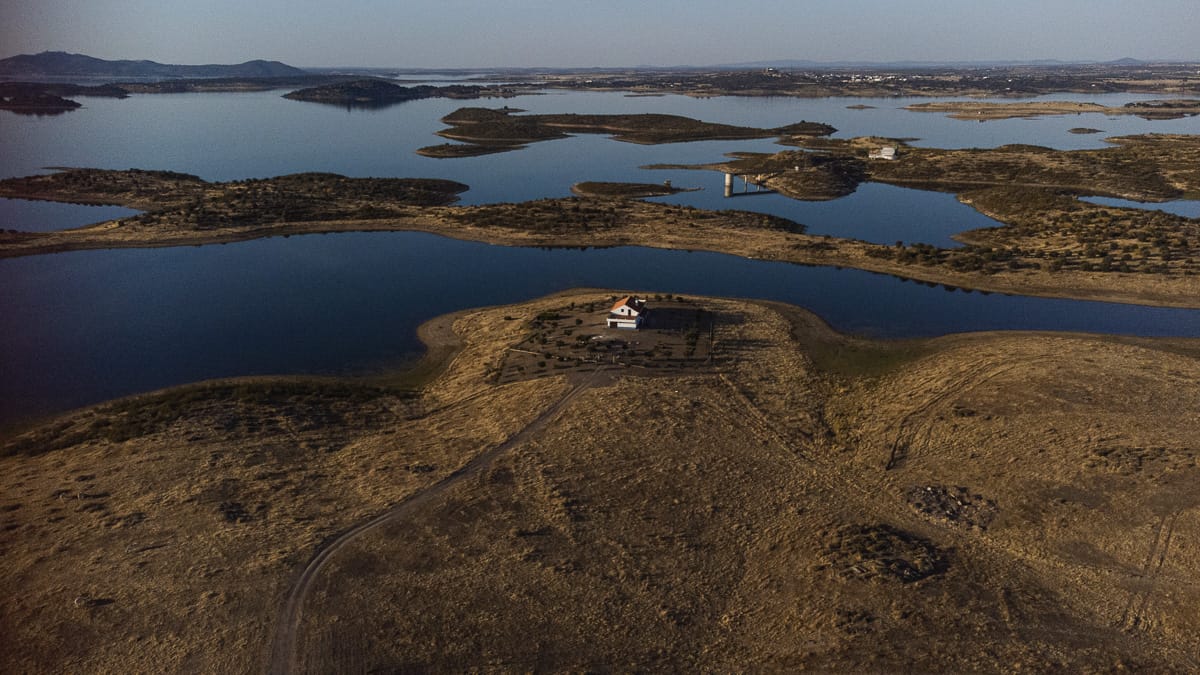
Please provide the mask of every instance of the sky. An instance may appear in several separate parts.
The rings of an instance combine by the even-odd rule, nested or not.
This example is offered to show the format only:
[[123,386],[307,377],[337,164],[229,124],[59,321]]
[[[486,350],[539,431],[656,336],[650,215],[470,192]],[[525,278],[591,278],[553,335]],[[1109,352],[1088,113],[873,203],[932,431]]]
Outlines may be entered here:
[[1200,0],[759,0],[755,2],[718,2],[711,0],[395,0],[0,0],[0,57],[51,50],[81,53],[108,59],[147,59],[169,63],[235,63],[258,58],[279,60],[296,66],[465,67],[609,67],[643,65],[711,65],[769,60],[862,61],[1110,60],[1125,57],[1153,60],[1200,61]]

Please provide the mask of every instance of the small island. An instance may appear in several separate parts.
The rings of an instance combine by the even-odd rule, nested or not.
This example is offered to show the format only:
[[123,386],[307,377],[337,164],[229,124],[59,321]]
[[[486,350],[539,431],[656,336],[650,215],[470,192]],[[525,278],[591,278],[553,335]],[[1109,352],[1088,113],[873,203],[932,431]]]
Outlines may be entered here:
[[21,114],[58,114],[83,107],[76,101],[42,91],[30,91],[17,93],[0,93],[0,109]]
[[1068,132],[1074,134],[1083,135],[1103,133],[1103,130],[1094,128],[1086,127],[1075,127],[1068,130]]
[[506,152],[512,150],[523,148],[525,144],[503,144],[497,143],[488,145],[476,143],[444,143],[436,145],[423,147],[416,150],[416,154],[428,157],[441,159],[473,157]]
[[65,83],[46,83],[0,82],[0,109],[6,110],[20,114],[47,115],[59,114],[80,108],[82,104],[67,97],[76,96],[85,96],[119,98],[126,98],[129,93],[114,85],[88,86]]
[[698,188],[680,188],[672,186],[669,182],[661,183],[582,182],[581,182],[573,185],[571,189],[572,193],[585,197],[629,199],[664,196],[685,192],[698,190]]
[[443,86],[421,85],[410,87],[401,86],[375,77],[348,81],[335,82],[293,91],[283,95],[286,99],[352,107],[384,107],[409,101],[432,98],[468,99],[515,96],[515,92],[507,88],[471,85],[455,85]]
[[[825,124],[805,121],[778,128],[756,128],[706,122],[676,115],[660,114],[545,114],[519,115],[514,109],[462,108],[441,119],[451,127],[438,132],[440,136],[465,143],[493,148],[495,152],[518,149],[530,143],[567,137],[571,133],[609,133],[614,140],[643,144],[658,144],[695,141],[810,136],[823,136],[833,134],[837,129]],[[432,152],[432,148],[421,149]]]

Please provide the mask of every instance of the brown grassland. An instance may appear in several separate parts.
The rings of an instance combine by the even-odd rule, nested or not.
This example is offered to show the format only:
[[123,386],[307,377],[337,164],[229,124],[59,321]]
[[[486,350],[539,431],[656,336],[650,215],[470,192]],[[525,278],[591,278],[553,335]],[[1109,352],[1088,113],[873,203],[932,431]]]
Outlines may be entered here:
[[[642,335],[601,328],[613,291],[577,291],[517,305],[464,312],[423,326],[431,357],[416,374],[371,380],[255,379],[191,385],[64,414],[5,440],[0,458],[4,658],[9,672],[539,670],[1106,671],[1125,669],[1184,672],[1199,668],[1200,507],[1200,341],[1021,333],[968,334],[899,343],[843,337],[797,307],[710,298],[651,298],[651,308],[697,318]],[[579,355],[566,332],[629,342],[622,354],[558,370],[559,356]],[[327,544],[337,549],[302,592],[294,617],[282,608],[307,561]],[[336,537],[379,513],[384,519],[350,537]]]
[[1162,100],[1138,101],[1119,106],[1106,106],[1094,103],[1054,101],[1013,102],[956,101],[921,103],[906,106],[907,110],[922,112],[944,112],[955,119],[983,121],[1018,118],[1034,118],[1039,116],[1096,113],[1112,116],[1117,115],[1134,115],[1150,120],[1173,119],[1200,114],[1200,99],[1164,99]]

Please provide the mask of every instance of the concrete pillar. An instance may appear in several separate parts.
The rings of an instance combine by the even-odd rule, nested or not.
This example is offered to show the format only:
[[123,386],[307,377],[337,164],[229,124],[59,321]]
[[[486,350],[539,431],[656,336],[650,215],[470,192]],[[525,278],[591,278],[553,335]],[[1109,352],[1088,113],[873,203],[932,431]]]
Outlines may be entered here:
[[733,174],[729,173],[725,173],[724,193],[724,197],[732,197],[733,179]]

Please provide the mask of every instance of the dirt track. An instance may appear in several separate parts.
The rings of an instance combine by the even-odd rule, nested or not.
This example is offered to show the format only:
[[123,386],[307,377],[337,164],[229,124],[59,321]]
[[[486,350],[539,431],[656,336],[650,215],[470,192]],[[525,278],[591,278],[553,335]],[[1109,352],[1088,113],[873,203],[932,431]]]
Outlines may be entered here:
[[538,432],[572,400],[585,390],[596,384],[598,370],[581,380],[528,425],[503,443],[481,453],[437,483],[400,502],[387,511],[342,533],[327,543],[304,568],[289,592],[278,623],[273,643],[269,672],[280,675],[296,672],[304,672],[304,664],[297,661],[296,639],[306,600],[316,580],[331,558],[352,541],[366,533],[402,518],[464,479],[477,474],[510,449],[526,441]]
[[[73,414],[33,435],[24,451],[0,459],[6,480],[0,522],[8,533],[0,589],[15,600],[0,612],[1,658],[12,672],[239,672],[699,670],[993,672],[1024,670],[1192,672],[1196,671],[1200,500],[1193,489],[1200,471],[1200,341],[995,332],[888,344],[839,336],[799,308],[709,298],[696,301],[738,320],[718,323],[712,347],[724,359],[721,372],[684,372],[579,383],[557,376],[488,385],[508,348],[532,330],[524,321],[565,305],[592,303],[612,292],[582,292],[465,314],[453,326],[462,347],[415,398],[317,383],[265,397],[157,395]],[[131,437],[119,442],[107,436],[118,423]],[[66,436],[83,440],[39,449]]]

